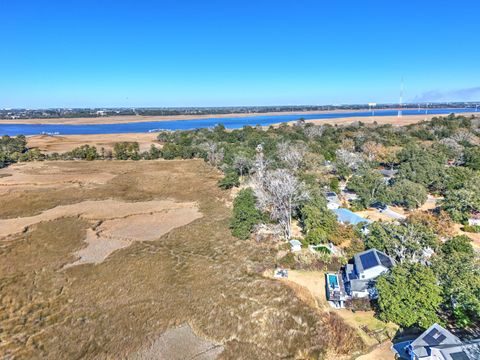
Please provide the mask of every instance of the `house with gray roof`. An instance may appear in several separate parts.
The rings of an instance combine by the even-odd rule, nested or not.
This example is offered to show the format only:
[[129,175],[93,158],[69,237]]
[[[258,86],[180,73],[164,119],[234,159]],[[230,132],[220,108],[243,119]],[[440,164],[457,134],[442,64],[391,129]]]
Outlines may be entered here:
[[354,255],[353,264],[347,264],[344,271],[344,281],[346,293],[353,297],[360,297],[374,296],[375,293],[374,288],[375,279],[384,273],[388,271],[395,265],[395,261],[390,257],[384,253],[376,249],[370,249]]
[[411,360],[478,360],[480,357],[480,339],[469,341],[462,341],[456,336],[449,331],[438,324],[433,324],[415,340],[394,344],[392,349],[400,359]]

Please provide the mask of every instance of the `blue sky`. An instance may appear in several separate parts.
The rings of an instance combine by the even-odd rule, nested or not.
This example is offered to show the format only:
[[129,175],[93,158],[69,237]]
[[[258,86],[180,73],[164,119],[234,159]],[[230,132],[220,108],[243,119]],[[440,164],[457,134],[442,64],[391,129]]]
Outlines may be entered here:
[[480,100],[480,64],[479,27],[480,3],[476,1],[352,1],[249,1],[184,1],[36,0],[0,0],[0,107],[21,107],[194,106],[321,104],[380,102],[398,102],[401,78],[405,84],[405,101]]

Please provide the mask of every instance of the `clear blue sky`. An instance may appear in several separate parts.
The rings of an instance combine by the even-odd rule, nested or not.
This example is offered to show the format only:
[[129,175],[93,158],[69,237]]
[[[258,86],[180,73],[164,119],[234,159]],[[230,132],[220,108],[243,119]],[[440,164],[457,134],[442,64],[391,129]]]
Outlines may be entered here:
[[333,1],[282,1],[242,0],[204,1],[40,0],[0,0],[0,107],[16,107],[203,106],[291,104],[330,104],[398,101],[401,78],[405,78],[405,101],[480,100],[480,1],[465,1],[421,0],[411,1]]

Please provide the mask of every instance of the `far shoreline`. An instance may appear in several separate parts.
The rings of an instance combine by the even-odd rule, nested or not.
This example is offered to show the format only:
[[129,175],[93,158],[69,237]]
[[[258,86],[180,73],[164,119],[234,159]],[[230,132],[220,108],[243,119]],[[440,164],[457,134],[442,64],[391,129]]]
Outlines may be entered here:
[[[43,152],[48,153],[58,152],[59,153],[69,151],[81,145],[89,145],[112,150],[115,144],[119,142],[138,142],[141,150],[145,151],[149,149],[151,145],[157,146],[161,146],[157,139],[158,132],[146,133],[140,132],[136,133],[87,134],[57,135],[27,135],[28,147],[37,148]],[[329,119],[318,119],[306,120],[306,123],[311,123],[315,125],[322,125],[343,126],[355,123],[361,122],[365,124],[371,124],[399,126],[406,126],[428,120],[440,115],[431,114],[433,115],[403,115],[402,117],[394,116],[349,117]],[[276,123],[262,128],[266,129],[270,126],[278,127],[283,123]],[[467,116],[475,114],[480,115],[480,113],[462,113]],[[295,120],[286,123],[291,126],[297,122]]]
[[[139,123],[144,122],[158,122],[175,121],[194,120],[213,119],[240,118],[264,116],[298,115],[300,119],[303,115],[324,114],[352,113],[369,111],[368,109],[354,110],[336,110],[295,111],[275,112],[241,113],[222,114],[200,115],[146,116],[139,115],[135,116],[129,115],[110,116],[100,117],[66,118],[45,118],[23,119],[0,119],[0,124],[32,124],[55,125],[87,125],[110,124]],[[375,108],[374,111],[389,110],[394,110],[396,109]],[[403,108],[403,110],[409,110],[417,108]],[[317,119],[319,120],[332,120],[334,119]],[[456,108],[452,108],[452,112],[455,112]],[[309,121],[315,121],[316,119],[310,119]],[[435,110],[434,107],[429,110]]]

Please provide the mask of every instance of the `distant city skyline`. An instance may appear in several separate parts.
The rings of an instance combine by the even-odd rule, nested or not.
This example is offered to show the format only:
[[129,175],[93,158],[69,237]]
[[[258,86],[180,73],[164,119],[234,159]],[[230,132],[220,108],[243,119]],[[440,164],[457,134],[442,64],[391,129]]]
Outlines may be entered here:
[[80,2],[18,0],[0,2],[2,44],[0,48],[0,108],[70,108],[251,106],[395,103],[399,101],[401,78],[405,86],[403,101],[412,103],[427,102],[480,101],[480,50],[477,45],[479,3],[459,0],[454,6],[445,1],[407,1],[389,6],[383,1],[349,1],[324,3],[316,1],[252,1],[232,2],[210,1],[99,1],[87,0]]

